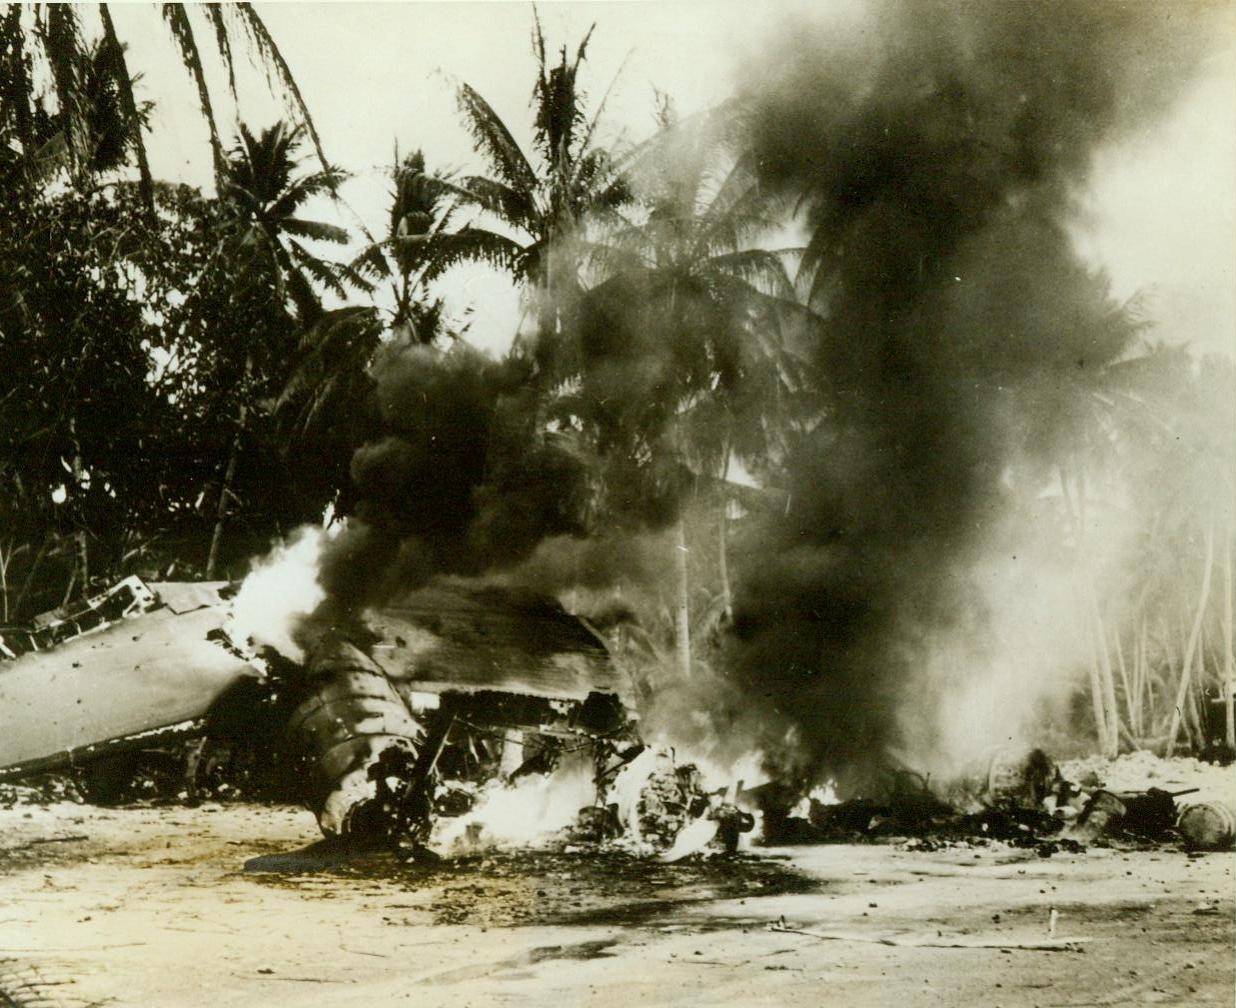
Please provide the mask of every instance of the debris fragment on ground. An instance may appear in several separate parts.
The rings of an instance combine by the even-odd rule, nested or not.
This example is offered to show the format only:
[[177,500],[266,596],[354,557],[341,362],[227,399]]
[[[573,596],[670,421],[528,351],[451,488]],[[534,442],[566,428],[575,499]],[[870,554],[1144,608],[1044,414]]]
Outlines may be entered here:
[[1032,848],[1045,858],[1059,852],[1080,853],[1089,845],[1182,843],[1195,849],[1223,849],[1233,844],[1234,816],[1225,789],[1230,789],[1230,770],[1190,758],[1165,759],[1149,753],[1135,753],[1112,760],[1090,759],[1057,766],[1043,751],[1035,749],[1018,760],[1000,759],[982,786],[953,786],[947,800],[935,794],[925,779],[906,771],[893,774],[884,793],[831,802],[809,800],[805,816],[793,807],[799,796],[778,786],[759,789],[751,796],[762,805],[765,843],[902,841],[909,850],[934,850],[946,846],[985,846],[996,843],[1018,848]]

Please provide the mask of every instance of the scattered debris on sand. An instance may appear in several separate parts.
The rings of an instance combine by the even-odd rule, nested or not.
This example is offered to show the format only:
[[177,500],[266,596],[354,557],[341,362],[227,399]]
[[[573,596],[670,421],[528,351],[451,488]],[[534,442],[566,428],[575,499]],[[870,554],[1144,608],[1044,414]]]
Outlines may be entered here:
[[[886,791],[878,796],[827,802],[770,784],[747,794],[762,810],[766,844],[826,842],[902,842],[908,850],[932,850],[947,846],[986,846],[992,844],[1034,849],[1045,858],[1059,852],[1080,853],[1088,846],[1182,844],[1190,849],[1224,850],[1233,843],[1233,811],[1223,798],[1231,772],[1191,758],[1166,759],[1140,752],[1109,761],[1088,760],[1057,766],[1044,751],[1035,748],[1018,760],[996,760],[985,782],[962,782],[938,796],[920,775],[903,771],[892,774]],[[1169,788],[1158,785],[1193,784]]]

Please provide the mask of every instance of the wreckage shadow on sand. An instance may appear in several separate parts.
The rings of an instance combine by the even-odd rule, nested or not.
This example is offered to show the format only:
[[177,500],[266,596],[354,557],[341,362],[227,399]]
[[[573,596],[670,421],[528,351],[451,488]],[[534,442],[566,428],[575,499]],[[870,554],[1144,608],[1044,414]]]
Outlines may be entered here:
[[692,904],[747,897],[812,893],[824,884],[775,857],[741,853],[665,864],[617,851],[564,852],[552,850],[505,850],[471,854],[424,863],[402,861],[389,852],[359,850],[322,840],[296,851],[274,853],[252,858],[244,864],[244,874],[258,884],[327,895],[336,886],[375,882],[400,892],[417,894],[416,908],[430,913],[435,923],[495,926],[556,925],[589,926],[651,926]]

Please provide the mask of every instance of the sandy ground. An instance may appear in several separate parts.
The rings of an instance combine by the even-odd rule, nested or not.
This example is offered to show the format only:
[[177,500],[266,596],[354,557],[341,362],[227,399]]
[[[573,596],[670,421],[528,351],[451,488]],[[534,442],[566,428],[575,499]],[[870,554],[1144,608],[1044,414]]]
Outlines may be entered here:
[[[1236,928],[1232,853],[1191,856],[1171,848],[1136,852],[1099,849],[1044,859],[1028,851],[961,847],[927,853],[886,845],[773,848],[735,861],[662,866],[609,857],[523,852],[476,857],[430,869],[404,868],[380,856],[331,865],[293,854],[318,839],[312,817],[297,809],[246,805],[109,809],[66,804],[0,809],[0,1005],[128,1005],[164,1008],[273,1004],[303,1006],[672,1005],[980,1005],[997,1008],[1143,1004],[1232,1006]],[[1028,941],[1046,936],[1052,906],[1058,911],[1057,935],[1090,939],[1075,952],[886,946],[876,939]],[[846,935],[841,941],[767,930],[781,916],[796,927]],[[243,870],[255,856],[257,866],[282,872]]]

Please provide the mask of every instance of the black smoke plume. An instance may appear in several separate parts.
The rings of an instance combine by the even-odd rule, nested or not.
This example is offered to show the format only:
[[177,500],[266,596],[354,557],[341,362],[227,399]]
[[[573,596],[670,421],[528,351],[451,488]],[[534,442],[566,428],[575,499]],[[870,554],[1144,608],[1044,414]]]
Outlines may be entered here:
[[913,702],[932,635],[981,625],[967,571],[978,558],[998,549],[1017,467],[1048,471],[1081,433],[1103,368],[1127,351],[1136,328],[1074,251],[1067,229],[1096,149],[1165,109],[1193,68],[1200,34],[1188,4],[918,0],[880,5],[860,24],[801,23],[781,30],[748,76],[751,134],[765,182],[802,198],[810,239],[804,265],[820,322],[811,361],[821,401],[819,424],[789,453],[786,512],[767,524],[758,560],[740,574],[731,674],[758,715],[766,753],[786,771],[859,785],[900,742],[897,712]]
[[498,362],[460,344],[444,352],[431,347],[397,344],[385,348],[372,368],[384,434],[355,451],[350,470],[357,504],[344,530],[327,548],[319,577],[332,604],[356,611],[443,574],[473,577],[523,561],[544,537],[581,535],[585,526],[588,497],[587,465],[568,440],[547,434],[538,422],[535,392],[524,364],[513,358]]
[[594,420],[601,406],[625,416],[647,409],[647,385],[622,381],[623,369],[638,370],[625,347],[602,348],[587,355],[584,378],[575,394],[547,388],[530,356],[516,351],[497,361],[459,342],[449,350],[398,342],[383,347],[372,368],[381,432],[354,452],[350,470],[354,505],[340,534],[326,545],[318,577],[328,597],[324,616],[332,620],[382,602],[440,576],[488,579],[549,594],[575,587],[598,588],[626,580],[644,583],[654,578],[642,534],[673,521],[685,483],[682,467],[662,453],[637,450],[662,436],[667,419],[657,417],[626,438],[602,437],[606,426]]

